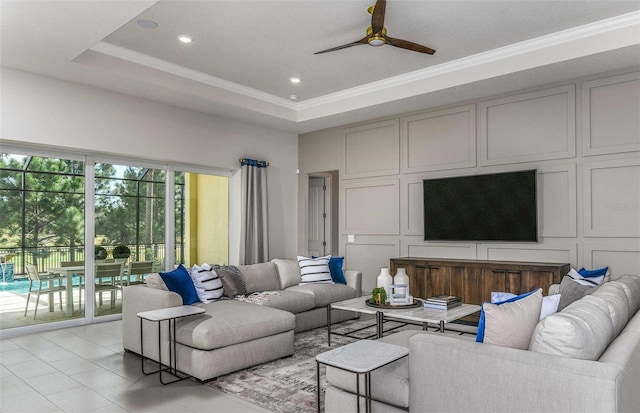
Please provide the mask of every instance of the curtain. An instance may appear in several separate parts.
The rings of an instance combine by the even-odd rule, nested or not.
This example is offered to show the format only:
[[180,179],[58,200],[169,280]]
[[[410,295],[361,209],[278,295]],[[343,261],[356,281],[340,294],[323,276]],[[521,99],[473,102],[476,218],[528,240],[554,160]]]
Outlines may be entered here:
[[240,242],[240,264],[245,265],[266,262],[269,256],[268,251],[267,171],[268,162],[241,158],[241,207],[242,223],[241,228],[242,234]]

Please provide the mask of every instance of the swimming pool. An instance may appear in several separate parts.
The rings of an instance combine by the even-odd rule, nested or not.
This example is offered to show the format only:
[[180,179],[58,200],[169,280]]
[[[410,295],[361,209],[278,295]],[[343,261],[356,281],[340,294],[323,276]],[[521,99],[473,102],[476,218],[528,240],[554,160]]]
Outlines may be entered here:
[[[14,292],[19,293],[27,294],[29,290],[29,281],[27,277],[23,279],[14,279],[13,281],[9,281],[5,283],[0,283],[0,291]],[[78,276],[73,276],[73,285],[78,286],[80,281]],[[37,283],[36,288],[37,290]]]

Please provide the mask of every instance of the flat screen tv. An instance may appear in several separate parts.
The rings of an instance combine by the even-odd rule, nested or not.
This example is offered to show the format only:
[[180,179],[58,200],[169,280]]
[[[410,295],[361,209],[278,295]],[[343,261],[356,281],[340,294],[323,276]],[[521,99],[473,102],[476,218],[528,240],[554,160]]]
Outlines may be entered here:
[[491,241],[514,242],[538,242],[537,205],[537,174],[535,170],[445,178],[423,180],[424,200],[424,239],[431,241]]

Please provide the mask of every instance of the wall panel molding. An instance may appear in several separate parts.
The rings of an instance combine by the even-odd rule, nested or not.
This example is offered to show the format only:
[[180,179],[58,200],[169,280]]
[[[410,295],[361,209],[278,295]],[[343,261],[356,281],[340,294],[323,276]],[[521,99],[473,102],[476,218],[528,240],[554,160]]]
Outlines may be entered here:
[[410,116],[401,119],[402,173],[411,173],[471,167],[476,166],[476,104],[467,105]]
[[[582,108],[581,118],[582,132],[582,152],[584,156],[640,151],[640,72],[600,79],[583,83],[581,96]],[[613,106],[617,110],[610,110]]]
[[567,158],[575,157],[576,149],[575,119],[576,115],[575,100],[575,84],[480,102],[480,125],[479,135],[480,153],[480,164],[484,166]]
[[636,275],[640,274],[640,239],[607,239],[605,240],[591,240],[584,243],[583,254],[578,266],[590,269],[608,267],[614,279],[623,274],[631,274]]
[[538,205],[539,233],[541,237],[577,237],[577,188],[576,167],[575,163],[555,166],[543,166],[538,168]]
[[399,244],[399,240],[389,241],[387,237],[380,237],[381,239],[377,241],[368,236],[366,241],[351,243],[344,243],[345,261],[345,268],[362,270],[362,289],[363,295],[369,294],[376,285],[376,279],[381,267],[389,267],[390,259],[399,256],[400,252]]
[[476,259],[476,243],[436,242],[426,242],[420,237],[415,237],[404,237],[401,243],[401,256],[450,259]]
[[552,262],[563,263],[569,263],[574,267],[578,259],[578,243],[574,240],[559,240],[545,240],[537,244],[524,244],[520,245],[510,244],[478,244],[478,255],[479,259],[506,261]]
[[399,164],[400,156],[399,119],[394,119],[343,129],[344,139],[344,179],[382,176],[399,174],[400,169]]
[[341,234],[394,235],[400,235],[399,224],[399,206],[400,202],[399,191],[399,178],[362,182],[358,181],[346,181],[341,188]]
[[584,216],[583,221],[584,233],[585,237],[640,237],[640,160],[632,158],[597,162],[590,162],[583,164],[583,206]]

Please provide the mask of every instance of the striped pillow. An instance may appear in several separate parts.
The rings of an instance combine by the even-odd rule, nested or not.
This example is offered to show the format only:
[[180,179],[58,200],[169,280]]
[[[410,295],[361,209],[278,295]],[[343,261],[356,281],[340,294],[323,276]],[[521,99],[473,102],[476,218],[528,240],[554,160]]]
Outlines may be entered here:
[[334,284],[334,283],[331,277],[329,266],[330,255],[322,257],[312,258],[301,256],[297,256],[298,261],[301,271],[301,280],[300,285],[307,284],[312,284],[323,283]]
[[219,298],[223,295],[223,290],[222,283],[218,275],[210,265],[205,263],[202,266],[194,265],[191,270],[190,274],[194,282],[194,286],[196,287],[196,291],[201,302],[208,303]]

